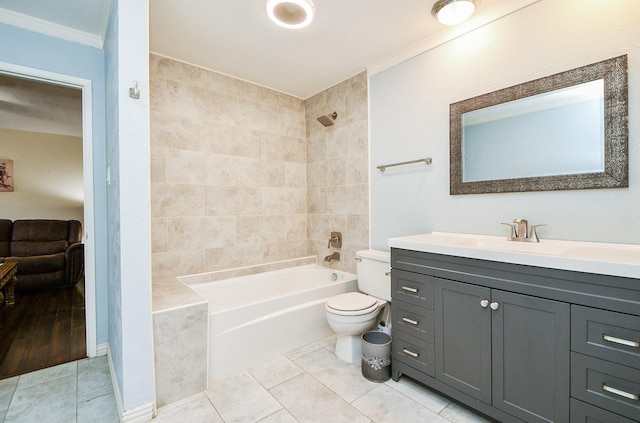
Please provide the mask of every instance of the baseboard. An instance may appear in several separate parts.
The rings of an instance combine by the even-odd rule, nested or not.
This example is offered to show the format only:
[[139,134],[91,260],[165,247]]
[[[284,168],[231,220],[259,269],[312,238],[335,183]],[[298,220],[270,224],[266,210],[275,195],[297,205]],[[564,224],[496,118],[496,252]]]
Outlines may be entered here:
[[116,373],[113,364],[109,344],[100,344],[98,351],[104,345],[106,345],[106,351],[113,388],[119,418],[121,423],[145,423],[151,421],[154,416],[155,407],[155,403],[148,403],[131,410],[123,410],[122,397],[120,388],[116,376],[115,378]]
[[146,423],[150,422],[153,416],[154,403],[149,403],[136,408],[136,409],[125,411],[121,418],[121,423]]
[[107,355],[108,351],[108,343],[101,343],[103,344],[98,344],[96,347],[96,356],[99,357]]

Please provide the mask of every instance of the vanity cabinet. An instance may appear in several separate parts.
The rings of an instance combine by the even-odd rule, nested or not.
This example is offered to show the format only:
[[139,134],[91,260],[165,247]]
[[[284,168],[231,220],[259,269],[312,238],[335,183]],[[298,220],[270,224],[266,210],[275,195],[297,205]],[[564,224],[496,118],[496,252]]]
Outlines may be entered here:
[[392,248],[392,289],[393,343],[392,378],[397,381],[403,374],[411,377],[501,422],[615,422],[640,421],[640,403],[633,397],[640,392],[640,349],[634,346],[640,337],[640,280],[513,264]]
[[456,389],[510,414],[532,422],[567,422],[569,414],[569,304],[446,280],[439,280],[435,288],[436,378]]

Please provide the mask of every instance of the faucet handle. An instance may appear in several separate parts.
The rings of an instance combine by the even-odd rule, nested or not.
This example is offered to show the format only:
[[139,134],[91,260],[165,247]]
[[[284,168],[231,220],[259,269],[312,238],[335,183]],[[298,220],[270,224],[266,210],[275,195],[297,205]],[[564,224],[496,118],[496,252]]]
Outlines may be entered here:
[[342,246],[342,237],[341,232],[333,231],[330,236],[327,249],[332,247],[337,248],[341,248]]
[[515,236],[515,224],[511,223],[509,223],[501,222],[502,225],[506,225],[510,227],[510,232],[508,238],[508,240],[513,240]]
[[529,238],[534,238],[535,240],[535,242],[539,242],[539,238],[537,234],[536,228],[538,227],[545,226],[549,226],[546,224],[538,224],[536,225],[531,225],[530,228]]

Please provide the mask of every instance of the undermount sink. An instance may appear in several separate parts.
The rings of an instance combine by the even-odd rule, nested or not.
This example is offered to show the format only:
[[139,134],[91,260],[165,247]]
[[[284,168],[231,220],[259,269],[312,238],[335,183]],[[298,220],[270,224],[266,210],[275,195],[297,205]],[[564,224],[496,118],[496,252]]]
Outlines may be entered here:
[[389,238],[390,247],[496,261],[593,273],[640,278],[640,245],[556,240],[541,239],[539,243],[533,242],[509,241],[505,237],[437,232],[404,237]]

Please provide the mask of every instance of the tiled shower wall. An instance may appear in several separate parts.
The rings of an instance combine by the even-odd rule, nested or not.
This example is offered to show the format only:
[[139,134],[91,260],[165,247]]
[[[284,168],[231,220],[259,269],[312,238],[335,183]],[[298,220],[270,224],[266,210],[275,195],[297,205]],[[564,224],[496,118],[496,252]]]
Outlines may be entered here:
[[[343,260],[332,267],[355,271],[352,256],[356,249],[368,245],[367,133],[367,106],[366,75],[362,74],[323,92],[306,101],[227,76],[156,55],[150,55],[151,161],[151,192],[153,276],[184,275],[301,257],[318,253],[320,262],[330,251],[326,245],[331,230],[343,231]],[[340,114],[333,127],[323,128],[314,116],[327,108]]]
[[[366,73],[363,72],[306,100],[307,166],[309,252],[317,256],[321,262],[325,256],[337,250],[341,255],[341,262],[330,263],[331,267],[356,273],[355,252],[361,249],[366,249],[369,244],[368,187],[368,98]],[[340,231],[343,237],[342,249],[327,248],[331,231]],[[317,121],[317,117],[330,114],[337,111],[337,117],[333,126],[325,127]]]

